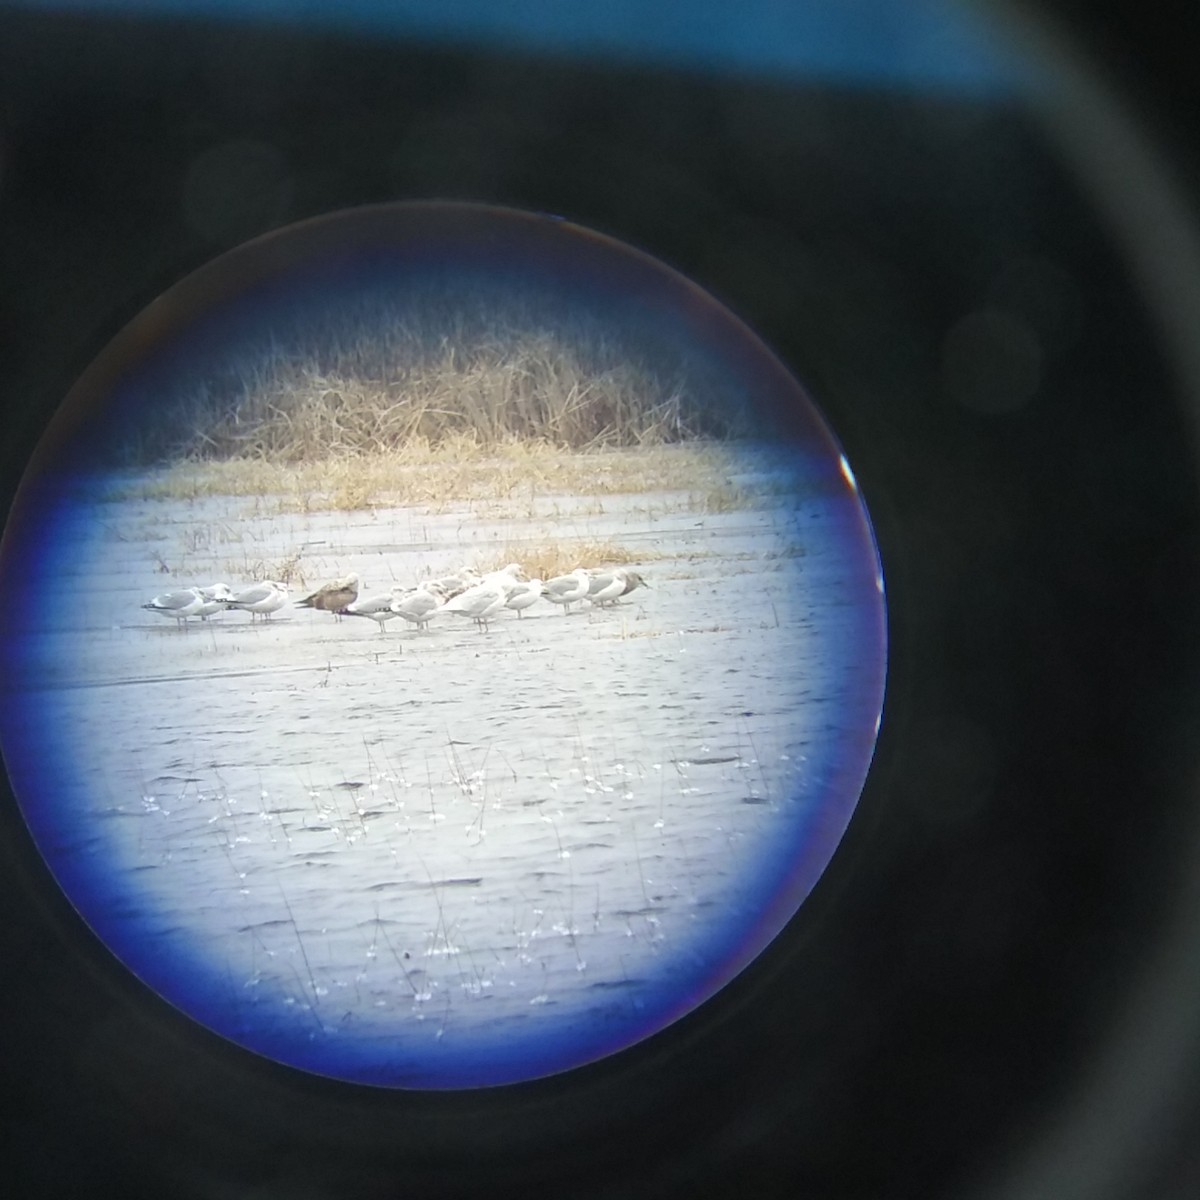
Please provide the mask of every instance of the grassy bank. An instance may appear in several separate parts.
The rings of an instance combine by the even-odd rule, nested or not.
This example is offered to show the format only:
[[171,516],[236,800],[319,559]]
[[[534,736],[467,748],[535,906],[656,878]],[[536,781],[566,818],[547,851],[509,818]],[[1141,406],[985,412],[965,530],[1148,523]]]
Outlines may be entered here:
[[[269,499],[279,512],[350,511],[380,507],[422,506],[435,511],[462,501],[496,501],[518,510],[548,496],[603,496],[657,493],[688,493],[698,511],[724,511],[744,506],[750,493],[732,478],[739,466],[737,446],[721,443],[694,443],[633,450],[568,454],[544,442],[512,440],[495,447],[460,437],[435,443],[413,438],[401,449],[308,462],[282,463],[258,459],[189,462],[118,478],[107,488],[110,499],[198,500],[219,495]],[[783,484],[769,483],[752,489],[757,496]]]
[[544,292],[513,292],[511,286],[428,284],[403,297],[362,296],[338,303],[296,305],[228,335],[204,353],[181,357],[131,398],[116,457],[128,467],[185,462],[253,462],[278,466],[457,453],[462,448],[510,454],[518,444],[579,452],[748,436],[752,432],[744,396],[702,346],[684,339],[650,311],[600,309]]

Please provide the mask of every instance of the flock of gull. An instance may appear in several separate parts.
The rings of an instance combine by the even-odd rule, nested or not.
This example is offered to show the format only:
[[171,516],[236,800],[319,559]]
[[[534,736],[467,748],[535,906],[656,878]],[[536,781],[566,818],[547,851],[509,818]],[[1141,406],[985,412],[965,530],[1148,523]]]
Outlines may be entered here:
[[223,611],[236,610],[249,612],[252,621],[267,620],[288,604],[329,612],[339,619],[347,615],[374,620],[382,633],[387,623],[398,617],[424,631],[434,617],[446,612],[471,619],[481,631],[488,631],[490,620],[505,610],[515,611],[518,617],[541,599],[570,611],[572,604],[585,601],[596,607],[610,607],[638,586],[648,586],[640,574],[623,568],[581,568],[548,580],[528,579],[521,565],[513,563],[501,569],[480,575],[469,567],[407,588],[395,587],[384,593],[360,596],[360,578],[354,573],[327,583],[299,600],[291,601],[287,585],[272,581],[252,584],[235,592],[225,583],[170,591],[156,597],[141,607],[173,619],[183,629],[191,618],[205,619]]

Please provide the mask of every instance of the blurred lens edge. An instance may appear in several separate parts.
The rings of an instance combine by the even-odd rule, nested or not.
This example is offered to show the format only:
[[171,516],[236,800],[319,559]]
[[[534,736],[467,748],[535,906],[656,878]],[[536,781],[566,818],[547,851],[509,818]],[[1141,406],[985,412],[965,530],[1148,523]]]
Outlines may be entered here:
[[[1007,1163],[994,1162],[969,1193],[973,1200],[1094,1200],[1185,1194],[1165,1179],[1171,1164],[1194,1139],[1200,1079],[1200,775],[1192,751],[1171,806],[1182,813],[1180,850],[1166,885],[1172,894],[1168,920],[1153,934],[1104,1049],[1078,1077],[1030,1142],[1016,1149]],[[966,0],[1034,70],[1024,100],[1104,220],[1151,312],[1183,406],[1192,460],[1200,464],[1200,240],[1189,198],[1170,162],[1170,149],[1129,101],[1104,82],[1102,63],[1089,57],[1061,21],[1027,4],[1002,0]]]

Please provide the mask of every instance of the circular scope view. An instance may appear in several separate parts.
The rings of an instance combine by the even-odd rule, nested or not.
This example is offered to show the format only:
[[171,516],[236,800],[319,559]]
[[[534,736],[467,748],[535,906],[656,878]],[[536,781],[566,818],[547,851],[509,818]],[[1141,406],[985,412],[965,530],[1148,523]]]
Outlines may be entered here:
[[404,204],[339,213],[264,237],[218,259],[158,298],[105,349],[66,399],[29,468],[3,538],[4,593],[35,599],[8,607],[2,643],[2,750],[14,791],[39,850],[74,907],[125,967],[187,1016],[251,1052],[339,1080],[410,1089],[470,1088],[532,1079],[593,1061],[652,1035],[715,994],[770,943],[803,903],[832,856],[857,804],[877,736],[885,674],[885,603],[873,533],[848,462],[802,389],[754,335],[699,288],[643,253],[555,218],[468,205]]

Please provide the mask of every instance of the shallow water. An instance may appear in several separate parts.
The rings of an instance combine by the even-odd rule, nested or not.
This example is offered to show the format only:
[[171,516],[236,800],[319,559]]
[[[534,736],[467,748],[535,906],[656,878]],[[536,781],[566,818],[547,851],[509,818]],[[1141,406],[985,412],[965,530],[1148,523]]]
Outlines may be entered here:
[[[532,1075],[590,1058],[646,1033],[715,990],[773,935],[761,918],[781,892],[807,893],[850,815],[869,755],[882,680],[878,645],[862,642],[862,629],[877,629],[882,597],[863,585],[862,547],[849,548],[838,516],[846,497],[777,494],[731,513],[700,513],[676,496],[537,499],[518,516],[472,507],[267,516],[256,501],[86,501],[61,528],[55,571],[60,602],[25,612],[17,647],[31,742],[57,759],[53,802],[37,797],[39,770],[22,757],[18,790],[47,858],[84,915],[127,963],[165,996],[238,1042],[312,1069],[388,1083],[448,1086]],[[503,552],[520,562],[522,545],[600,537],[647,551],[638,568],[650,583],[613,608],[564,612],[548,603],[495,620],[489,633],[442,614],[427,633],[288,608],[267,622],[232,612],[183,628],[139,607],[159,590],[225,579],[234,585],[298,554],[308,582],[357,570],[371,592]]]

